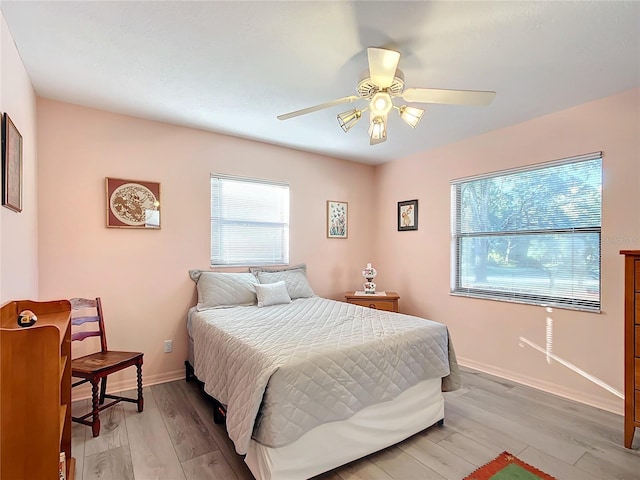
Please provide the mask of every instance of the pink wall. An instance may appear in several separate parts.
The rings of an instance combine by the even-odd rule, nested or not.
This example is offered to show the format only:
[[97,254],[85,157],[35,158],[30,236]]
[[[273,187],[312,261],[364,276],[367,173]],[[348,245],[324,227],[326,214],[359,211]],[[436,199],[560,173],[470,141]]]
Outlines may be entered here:
[[[545,346],[545,326],[547,313],[540,307],[450,296],[450,180],[513,167],[532,164],[597,151],[603,151],[602,296],[602,313],[596,314],[557,309],[550,315],[554,321],[553,353],[617,389],[623,392],[623,258],[618,254],[621,249],[640,248],[640,216],[636,213],[640,199],[640,88],[626,92],[486,134],[378,167],[376,171],[377,210],[380,214],[375,225],[377,248],[374,258],[380,286],[401,293],[401,310],[448,324],[460,363],[620,413],[623,405],[622,400],[555,361],[548,365],[545,356],[528,346],[518,346],[521,336],[541,346]],[[396,232],[397,201],[419,199],[419,231]]]
[[22,212],[18,213],[0,206],[0,303],[15,299],[38,299],[38,217],[37,204],[38,190],[36,181],[37,173],[36,150],[36,97],[3,16],[0,15],[0,113],[7,112],[23,137],[23,187]]
[[[185,321],[187,309],[194,303],[195,286],[188,276],[189,268],[209,268],[210,173],[221,173],[290,182],[291,191],[290,264],[306,262],[311,285],[319,295],[337,298],[363,282],[359,272],[369,259],[367,251],[374,218],[366,203],[375,172],[373,167],[217,134],[124,116],[39,98],[38,103],[38,131],[40,211],[39,219],[40,297],[46,299],[79,296],[102,296],[104,305],[111,348],[145,351],[145,382],[150,384],[182,376],[187,344]],[[105,180],[106,176],[161,182],[161,231],[106,228]],[[325,238],[326,200],[349,201],[349,238],[345,240]],[[162,352],[164,339],[174,339],[174,351],[170,355]],[[114,380],[131,386],[132,374]]]

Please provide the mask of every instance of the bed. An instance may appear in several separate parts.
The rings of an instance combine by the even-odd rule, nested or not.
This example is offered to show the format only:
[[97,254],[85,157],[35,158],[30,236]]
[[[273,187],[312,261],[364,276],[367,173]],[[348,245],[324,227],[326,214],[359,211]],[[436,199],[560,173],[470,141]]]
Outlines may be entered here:
[[188,378],[192,375],[203,383],[205,392],[217,401],[217,419],[224,415],[228,435],[257,480],[298,480],[314,476],[394,444],[444,419],[443,391],[455,390],[460,384],[455,354],[445,325],[417,317],[367,308],[316,296],[307,281],[304,265],[279,271],[256,270],[246,273],[190,272],[198,288],[198,304],[190,309],[187,321],[189,340]]

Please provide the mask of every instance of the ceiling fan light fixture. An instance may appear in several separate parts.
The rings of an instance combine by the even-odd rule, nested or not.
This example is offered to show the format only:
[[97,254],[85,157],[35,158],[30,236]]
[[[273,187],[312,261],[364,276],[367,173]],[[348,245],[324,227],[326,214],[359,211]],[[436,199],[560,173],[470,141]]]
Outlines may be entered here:
[[349,131],[360,119],[362,115],[362,111],[358,109],[354,109],[338,114],[337,117],[338,123],[345,133]]
[[381,115],[374,115],[372,112],[370,124],[368,132],[370,137],[370,145],[374,145],[386,141],[387,137],[386,124],[386,117]]
[[366,110],[370,111],[370,122],[369,127],[370,145],[386,142],[388,114],[393,109],[398,110],[400,118],[412,128],[416,128],[424,114],[424,109],[403,105],[399,107],[393,104],[393,98],[400,98],[406,103],[465,105],[489,105],[497,93],[492,91],[454,90],[412,87],[405,89],[404,74],[399,68],[400,52],[378,47],[367,47],[368,71],[364,71],[357,86],[357,96],[353,95],[276,116],[280,120],[285,120],[335,106],[360,100],[369,102],[364,108],[350,110],[337,114],[337,120],[344,132],[348,132],[360,119]]
[[400,117],[410,126],[414,128],[418,125],[425,111],[424,109],[408,106],[405,105],[399,108]]
[[390,94],[385,91],[376,93],[372,98],[370,102],[370,108],[372,113],[376,116],[386,116],[389,112],[392,109],[393,105]]

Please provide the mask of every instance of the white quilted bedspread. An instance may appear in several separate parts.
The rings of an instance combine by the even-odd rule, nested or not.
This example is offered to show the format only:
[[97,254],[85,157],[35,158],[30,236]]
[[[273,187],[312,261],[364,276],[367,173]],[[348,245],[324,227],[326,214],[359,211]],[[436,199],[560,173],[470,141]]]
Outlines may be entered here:
[[194,341],[194,367],[196,376],[205,383],[205,391],[227,406],[226,428],[239,454],[246,453],[251,437],[269,447],[283,446],[297,439],[311,428],[327,422],[347,419],[362,408],[394,398],[406,389],[427,378],[443,377],[443,390],[454,390],[460,386],[458,369],[446,326],[421,318],[381,311],[317,297],[298,299],[289,304],[265,307],[247,306],[196,312],[191,319],[191,330]]

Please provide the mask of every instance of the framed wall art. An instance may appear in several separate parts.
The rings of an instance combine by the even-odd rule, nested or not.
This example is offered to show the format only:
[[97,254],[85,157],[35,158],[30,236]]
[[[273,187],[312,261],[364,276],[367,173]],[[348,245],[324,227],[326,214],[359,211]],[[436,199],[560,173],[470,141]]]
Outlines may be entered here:
[[348,238],[348,203],[339,201],[327,201],[327,238],[341,238],[345,239]]
[[147,181],[131,180],[106,177],[106,183],[107,227],[124,228],[156,229],[160,229],[160,183]]
[[418,230],[418,199],[406,201],[398,202],[398,212],[397,227],[398,231]]
[[16,212],[22,212],[22,137],[8,114],[5,112],[2,119],[2,205]]

